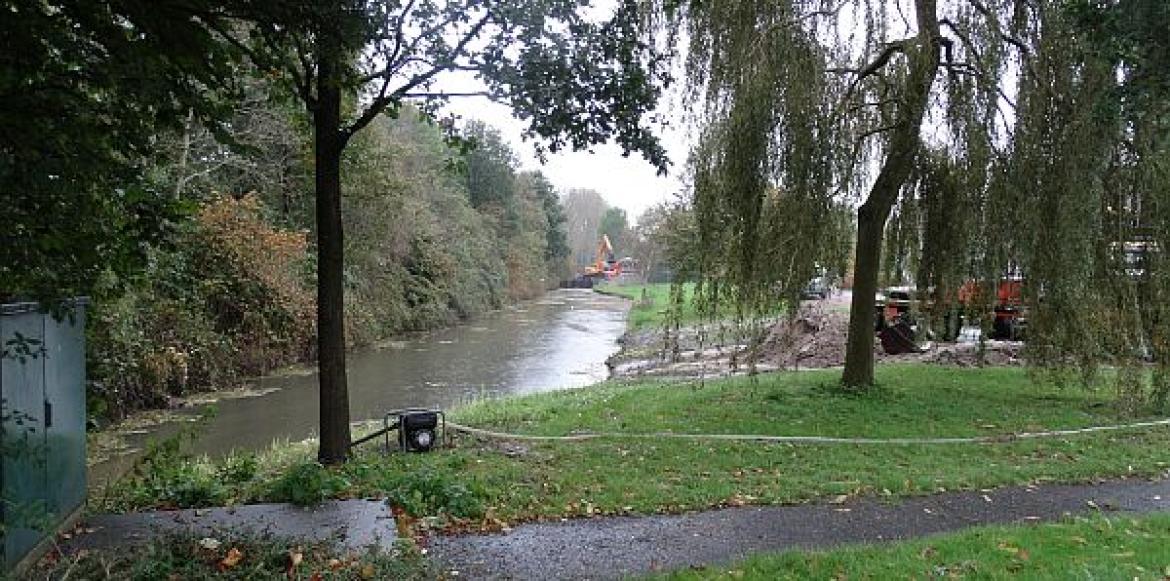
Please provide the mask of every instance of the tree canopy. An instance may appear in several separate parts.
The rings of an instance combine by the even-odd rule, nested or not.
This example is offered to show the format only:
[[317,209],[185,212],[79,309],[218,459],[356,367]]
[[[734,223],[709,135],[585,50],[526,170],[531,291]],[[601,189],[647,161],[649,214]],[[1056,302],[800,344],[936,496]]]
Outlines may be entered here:
[[443,91],[438,83],[450,73],[475,75],[485,87],[474,94],[508,104],[525,123],[539,153],[586,147],[613,139],[626,153],[639,152],[662,171],[668,165],[665,152],[651,131],[658,92],[670,80],[636,32],[641,18],[636,1],[621,1],[612,12],[593,13],[589,2],[558,0],[444,0],[292,2],[203,0],[150,2],[115,0],[92,2],[10,2],[0,33],[12,50],[4,54],[0,155],[5,203],[16,215],[5,235],[0,263],[8,294],[39,286],[60,294],[84,289],[117,257],[116,242],[135,250],[154,228],[165,227],[168,197],[145,181],[144,163],[162,126],[189,133],[195,122],[219,131],[241,94],[239,81],[251,73],[270,81],[300,102],[311,119],[314,157],[318,359],[321,373],[321,461],[336,462],[346,458],[349,442],[349,417],[345,373],[344,278],[345,246],[342,216],[342,153],[355,135],[383,114],[396,115],[411,101],[431,115],[444,100],[468,95]]
[[237,90],[236,56],[232,48],[214,41],[212,32],[178,8],[192,3],[115,0],[96,2],[66,0],[50,2],[14,0],[5,4],[0,22],[0,40],[6,48],[0,56],[0,202],[4,206],[5,226],[0,236],[0,296],[54,299],[87,292],[100,272],[107,267],[130,269],[141,263],[143,242],[162,237],[176,215],[169,196],[141,176],[157,135],[179,127],[189,119],[210,124],[226,113]]

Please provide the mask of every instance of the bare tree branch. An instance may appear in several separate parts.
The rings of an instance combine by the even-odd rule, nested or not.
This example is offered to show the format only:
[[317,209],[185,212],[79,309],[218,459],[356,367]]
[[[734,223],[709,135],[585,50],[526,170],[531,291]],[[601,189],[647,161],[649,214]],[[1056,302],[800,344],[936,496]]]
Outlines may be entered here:
[[857,78],[855,84],[874,74],[886,65],[893,56],[895,54],[904,52],[908,42],[914,39],[904,39],[889,43],[881,53],[870,63],[857,71]]
[[414,92],[403,94],[402,98],[439,99],[470,97],[491,97],[495,96],[492,92],[486,90],[482,91],[456,92]]
[[860,142],[874,135],[891,131],[904,124],[904,122],[896,122],[891,124],[877,127],[867,130],[861,133],[856,137],[856,141]]
[[383,79],[383,83],[379,94],[353,123],[342,129],[341,134],[342,143],[346,142],[355,133],[370,123],[391,104],[400,100],[420,86],[427,84],[437,75],[450,69],[466,49],[469,43],[476,38],[487,24],[494,19],[493,14],[489,11],[467,32],[444,59],[436,63],[429,71],[417,75],[389,94],[386,92],[391,75],[387,74]]
[[409,0],[400,13],[396,23],[395,38],[395,44],[391,53],[387,58],[388,63],[394,62],[399,58],[404,39],[404,24],[415,4],[417,0]]

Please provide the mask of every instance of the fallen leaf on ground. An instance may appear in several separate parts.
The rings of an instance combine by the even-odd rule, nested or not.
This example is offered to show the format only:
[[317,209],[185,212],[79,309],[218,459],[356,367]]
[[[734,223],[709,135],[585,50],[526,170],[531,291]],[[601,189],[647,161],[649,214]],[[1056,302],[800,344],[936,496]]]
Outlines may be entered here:
[[295,570],[303,560],[303,554],[298,551],[289,551],[289,564],[286,572],[291,578],[294,574]]
[[198,544],[202,549],[212,551],[219,549],[221,542],[214,538],[207,537],[200,540]]
[[221,568],[225,570],[233,568],[239,564],[243,557],[243,553],[236,548],[231,548],[223,560],[221,560],[219,564]]

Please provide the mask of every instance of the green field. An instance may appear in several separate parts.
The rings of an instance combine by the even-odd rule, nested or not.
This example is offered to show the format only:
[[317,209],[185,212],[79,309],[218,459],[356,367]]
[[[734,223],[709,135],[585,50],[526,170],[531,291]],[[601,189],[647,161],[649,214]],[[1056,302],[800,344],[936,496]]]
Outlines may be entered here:
[[[639,329],[647,327],[660,327],[666,322],[671,308],[671,284],[666,283],[639,285],[606,285],[595,287],[594,292],[630,299],[633,303],[628,315],[628,324],[631,329]],[[686,284],[682,289],[684,300],[681,311],[680,322],[698,320],[698,314],[692,301],[694,297],[694,284]]]
[[[693,324],[711,315],[700,312],[695,302],[695,286],[692,282],[681,285],[682,301],[678,306],[673,305],[671,293],[672,287],[671,283],[639,284],[624,285],[608,284],[593,288],[595,292],[626,298],[633,301],[628,318],[628,324],[631,329],[637,329],[661,327],[670,319],[672,309],[677,309],[678,322],[683,325]],[[717,315],[720,318],[731,318],[734,314],[734,308],[724,301]]]

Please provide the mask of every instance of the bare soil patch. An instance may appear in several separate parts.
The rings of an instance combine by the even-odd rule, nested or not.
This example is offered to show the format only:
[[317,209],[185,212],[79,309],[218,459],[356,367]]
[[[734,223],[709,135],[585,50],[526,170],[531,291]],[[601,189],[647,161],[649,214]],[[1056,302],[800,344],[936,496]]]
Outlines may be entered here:
[[[797,314],[764,325],[757,353],[751,354],[746,337],[713,325],[688,327],[680,330],[677,340],[667,341],[661,329],[632,330],[622,338],[622,352],[608,361],[613,377],[661,376],[666,377],[715,377],[748,373],[754,356],[756,371],[836,368],[844,365],[848,327],[848,295],[840,295],[821,301],[806,301]],[[964,367],[1021,365],[1022,342],[989,340],[953,343],[923,342],[921,352],[896,355],[885,354],[879,342],[875,340],[875,356],[879,362],[902,363],[930,363]]]

